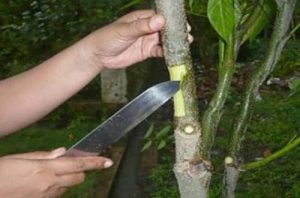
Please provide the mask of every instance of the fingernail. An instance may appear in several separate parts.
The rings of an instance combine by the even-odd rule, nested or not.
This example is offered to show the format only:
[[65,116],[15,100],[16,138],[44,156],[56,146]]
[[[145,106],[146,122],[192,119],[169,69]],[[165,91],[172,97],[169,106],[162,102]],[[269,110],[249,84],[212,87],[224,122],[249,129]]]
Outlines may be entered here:
[[189,33],[191,31],[191,27],[188,23],[187,25],[187,29]]
[[111,167],[113,164],[114,163],[110,160],[108,160],[104,163],[104,167],[107,168]]
[[150,26],[153,31],[157,31],[161,29],[163,25],[164,22],[162,16],[156,15],[154,16],[150,19]]
[[191,43],[193,42],[194,38],[193,36],[189,34],[188,37],[188,42]]

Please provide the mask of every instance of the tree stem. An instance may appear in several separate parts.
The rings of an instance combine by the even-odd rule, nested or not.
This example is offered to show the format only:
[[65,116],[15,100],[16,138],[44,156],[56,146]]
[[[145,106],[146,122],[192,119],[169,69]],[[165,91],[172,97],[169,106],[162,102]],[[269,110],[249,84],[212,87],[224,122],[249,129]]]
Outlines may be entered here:
[[174,101],[175,117],[175,128],[176,162],[174,167],[174,171],[178,184],[181,197],[184,198],[207,197],[211,174],[210,171],[210,162],[204,161],[199,158],[199,148],[202,143],[198,109],[196,91],[188,40],[187,24],[184,6],[184,0],[156,0],[157,11],[164,16],[166,23],[162,35],[164,53],[171,80],[181,80],[181,90],[175,97]]
[[291,0],[283,4],[281,8],[279,8],[276,19],[275,18],[275,23],[271,38],[265,59],[262,63],[257,69],[250,79],[247,85],[244,96],[244,100],[241,107],[241,110],[237,117],[237,121],[234,126],[233,133],[230,145],[230,149],[229,153],[232,157],[236,158],[239,151],[245,133],[247,129],[247,125],[251,114],[260,85],[265,81],[267,77],[272,71],[276,65],[283,49],[287,41],[287,34],[292,16],[296,0]]
[[265,59],[255,72],[251,77],[246,87],[244,95],[244,99],[241,106],[241,109],[237,117],[237,120],[234,125],[233,130],[231,142],[230,141],[229,157],[233,159],[231,164],[225,164],[224,189],[223,193],[224,197],[233,198],[239,175],[240,167],[239,154],[241,147],[242,142],[244,138],[251,115],[254,108],[255,100],[260,86],[275,67],[277,63],[284,46],[289,38],[287,34],[292,17],[295,6],[297,0],[279,1],[281,2],[278,7],[277,13],[273,30],[271,38]]
[[219,66],[218,70],[219,72],[219,76],[217,88],[216,92],[213,97],[209,104],[208,109],[204,113],[201,124],[202,124],[203,143],[200,152],[201,157],[204,159],[210,159],[210,151],[214,143],[215,134],[221,117],[222,112],[221,111],[223,107],[230,88],[231,82],[235,68],[235,63],[234,65],[235,57],[235,50],[234,43],[232,35],[232,40],[225,44],[225,49],[223,50],[224,43],[221,41],[220,45],[219,56]]
[[265,158],[261,160],[253,162],[248,163],[242,166],[242,170],[244,170],[246,171],[261,167],[283,156],[291,150],[295,148],[299,145],[300,145],[300,136],[293,141],[290,143],[289,143],[284,147],[276,152]]

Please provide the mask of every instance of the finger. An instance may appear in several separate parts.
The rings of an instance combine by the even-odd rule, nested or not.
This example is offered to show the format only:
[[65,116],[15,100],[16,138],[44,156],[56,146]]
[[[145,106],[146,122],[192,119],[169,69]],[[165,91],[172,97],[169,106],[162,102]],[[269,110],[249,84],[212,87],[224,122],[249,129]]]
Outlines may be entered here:
[[163,57],[163,50],[161,46],[157,45],[158,46],[154,46],[151,51],[151,56],[154,57]]
[[119,33],[123,39],[133,39],[152,33],[156,32],[160,30],[161,30],[164,25],[164,18],[160,15],[156,15],[152,17],[151,18],[141,19],[134,21],[128,24],[122,24],[123,27],[120,29]]
[[190,32],[191,31],[191,27],[189,23],[187,23],[187,31]]
[[80,184],[81,183],[85,180],[85,174],[83,173],[74,173],[76,174],[72,174],[62,175],[57,178],[58,179],[57,182],[58,186],[63,187],[68,187]]
[[6,158],[29,159],[54,159],[63,155],[66,151],[66,149],[62,147],[57,149],[56,149],[50,152],[42,151],[31,152],[29,153],[15,154],[7,156],[4,157]]
[[46,166],[53,169],[56,174],[59,175],[76,173],[85,171],[90,170],[107,168],[111,166],[112,166],[113,162],[109,159],[102,157],[70,157],[66,158],[59,158],[54,160],[46,161],[45,162]]
[[117,20],[117,22],[129,23],[134,21],[137,20],[147,18],[149,18],[155,15],[155,12],[152,10],[138,10],[140,11],[135,11],[130,13],[126,15],[125,15]]
[[190,33],[188,36],[188,42],[191,43],[193,42],[194,38]]
[[67,188],[60,188],[59,190],[58,188],[57,196],[55,197],[59,197],[63,195],[67,190]]
[[61,197],[63,193],[68,189],[66,188],[52,188],[48,190],[47,193],[47,198],[56,198]]

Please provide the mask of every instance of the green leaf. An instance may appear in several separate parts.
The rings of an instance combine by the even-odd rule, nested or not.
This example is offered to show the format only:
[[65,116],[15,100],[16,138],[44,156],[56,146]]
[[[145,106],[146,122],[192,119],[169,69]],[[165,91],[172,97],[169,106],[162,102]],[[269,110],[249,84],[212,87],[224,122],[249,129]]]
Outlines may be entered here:
[[171,129],[171,125],[167,125],[159,131],[156,135],[156,139],[159,140],[166,136]]
[[161,150],[162,149],[166,146],[166,142],[163,140],[161,140],[157,147],[157,150]]
[[191,10],[192,12],[194,1],[195,0],[189,0],[189,7]]
[[253,7],[250,12],[246,13],[246,16],[242,17],[246,19],[243,19],[244,23],[242,24],[242,28],[246,28],[245,33],[243,37],[242,42],[243,43],[247,40],[253,40],[267,25],[271,22],[276,11],[276,3],[272,0],[260,0],[254,5],[249,5],[249,6]]
[[133,0],[131,1],[120,8],[117,12],[119,12],[132,7],[145,1],[146,0]]
[[300,77],[294,77],[290,79],[288,83],[289,88],[292,90],[298,89],[300,86]]
[[288,83],[288,85],[291,91],[291,94],[289,95],[293,95],[300,91],[300,77],[294,77],[290,79]]
[[241,10],[240,8],[241,6],[238,0],[234,0],[234,14],[235,20],[234,18],[235,22],[235,25],[234,30],[235,30],[240,22],[242,14],[241,15]]
[[152,133],[154,128],[154,124],[152,123],[148,129],[145,135],[144,134],[144,139],[145,139],[149,138]]
[[141,151],[142,152],[143,152],[148,149],[152,146],[152,141],[150,140],[147,142],[146,143],[143,147]]
[[234,0],[209,0],[208,3],[207,10],[208,18],[211,24],[216,31],[219,35],[222,38],[228,43],[234,31],[236,22],[236,18],[235,5]]

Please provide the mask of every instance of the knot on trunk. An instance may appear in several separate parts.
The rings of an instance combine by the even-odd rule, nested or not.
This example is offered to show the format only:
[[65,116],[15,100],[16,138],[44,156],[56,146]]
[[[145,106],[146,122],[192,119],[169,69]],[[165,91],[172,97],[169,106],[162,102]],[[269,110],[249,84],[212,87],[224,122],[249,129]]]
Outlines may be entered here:
[[193,160],[189,162],[189,166],[188,173],[191,177],[203,177],[207,172],[211,172],[212,166],[210,161],[200,160]]
[[211,172],[212,168],[211,162],[210,161],[200,160],[195,160],[189,161],[187,160],[180,163],[177,163],[175,166],[176,171],[178,172],[185,173],[191,177],[194,178],[201,178],[205,176],[209,173]]

